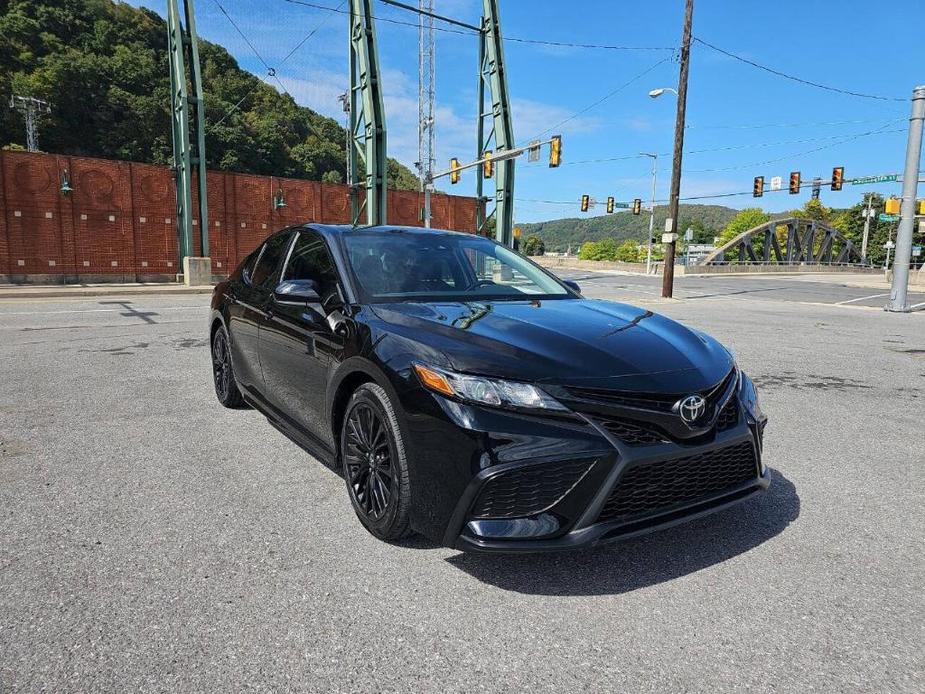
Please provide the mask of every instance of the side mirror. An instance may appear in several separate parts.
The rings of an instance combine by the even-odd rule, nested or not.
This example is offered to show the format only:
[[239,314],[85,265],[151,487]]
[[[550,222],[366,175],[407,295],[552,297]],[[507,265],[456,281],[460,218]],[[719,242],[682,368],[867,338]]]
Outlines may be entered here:
[[581,291],[580,286],[575,280],[564,279],[562,284],[564,284],[579,294]]
[[274,295],[277,300],[282,302],[297,303],[315,303],[320,302],[320,296],[318,292],[318,286],[316,280],[306,279],[299,280],[287,280],[280,283],[274,291]]

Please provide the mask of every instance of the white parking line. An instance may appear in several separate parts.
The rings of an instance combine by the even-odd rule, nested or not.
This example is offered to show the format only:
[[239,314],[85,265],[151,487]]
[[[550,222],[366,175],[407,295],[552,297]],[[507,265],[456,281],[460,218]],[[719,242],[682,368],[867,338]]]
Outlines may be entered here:
[[867,300],[869,299],[885,297],[889,296],[889,293],[882,293],[878,294],[837,302],[835,302],[834,305],[844,305]]
[[[116,308],[98,309],[65,310],[47,311],[4,312],[0,312],[0,316],[25,315],[33,315],[74,314],[104,312],[120,312],[141,310],[145,310],[144,307],[132,304],[128,306]],[[207,307],[199,306],[157,307],[155,311],[165,311],[202,310]]]
[[919,307],[925,307],[925,302],[920,303],[910,306],[911,309],[921,308]]

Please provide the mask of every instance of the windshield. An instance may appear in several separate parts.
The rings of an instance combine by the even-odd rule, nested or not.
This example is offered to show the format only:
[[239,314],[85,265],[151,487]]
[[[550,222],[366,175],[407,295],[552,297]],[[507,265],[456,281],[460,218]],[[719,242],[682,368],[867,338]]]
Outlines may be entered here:
[[532,299],[565,298],[570,296],[569,291],[555,279],[512,251],[481,237],[473,235],[409,232],[395,229],[389,230],[348,232],[342,235],[354,276],[365,301],[438,300]]

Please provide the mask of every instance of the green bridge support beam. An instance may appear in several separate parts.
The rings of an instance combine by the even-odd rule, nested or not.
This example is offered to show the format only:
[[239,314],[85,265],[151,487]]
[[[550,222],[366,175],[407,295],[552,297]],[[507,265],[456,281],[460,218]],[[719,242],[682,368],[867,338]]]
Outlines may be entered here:
[[[370,0],[350,0],[349,29],[349,68],[350,76],[348,149],[348,183],[350,187],[352,224],[359,225],[364,212],[366,226],[387,224],[387,139],[376,35]],[[360,202],[361,172],[363,176],[364,199]]]
[[[177,196],[177,220],[179,267],[183,268],[183,260],[193,254],[193,221],[198,215],[202,257],[209,255],[204,119],[203,99],[198,44],[192,0],[183,0],[184,13],[182,22],[177,0],[168,0],[168,50],[170,73],[173,151]],[[193,210],[193,169],[197,174],[198,210]]]

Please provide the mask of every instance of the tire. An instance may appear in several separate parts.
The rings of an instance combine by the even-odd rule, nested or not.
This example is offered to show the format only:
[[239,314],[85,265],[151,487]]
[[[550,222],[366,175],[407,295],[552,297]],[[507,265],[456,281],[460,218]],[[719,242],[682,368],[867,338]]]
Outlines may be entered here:
[[377,384],[368,383],[360,385],[347,403],[340,435],[341,465],[351,503],[359,520],[372,535],[384,541],[397,541],[411,534],[409,522],[411,499],[408,465],[403,439],[394,408],[385,390]]
[[213,336],[211,350],[213,377],[213,382],[217,399],[225,407],[234,409],[243,407],[245,403],[236,382],[231,359],[228,335],[224,327],[220,326]]

